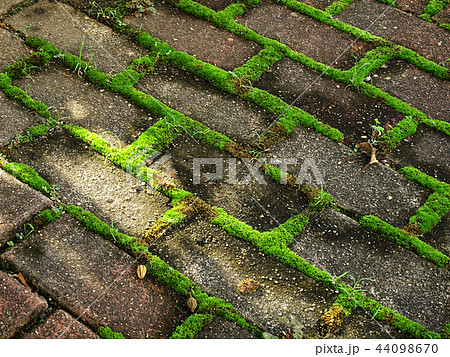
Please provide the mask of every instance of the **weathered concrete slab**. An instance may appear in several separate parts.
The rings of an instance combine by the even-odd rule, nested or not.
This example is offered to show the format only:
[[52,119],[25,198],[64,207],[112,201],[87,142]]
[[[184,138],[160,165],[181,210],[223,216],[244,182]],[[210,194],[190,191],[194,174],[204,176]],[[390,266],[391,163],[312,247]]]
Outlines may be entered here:
[[14,81],[14,85],[27,90],[29,95],[51,107],[52,114],[56,118],[65,118],[64,121],[87,129],[106,139],[110,144],[119,148],[130,144],[136,140],[138,136],[156,122],[156,118],[152,117],[147,111],[131,103],[119,95],[100,88],[79,77],[70,70],[59,64],[55,64],[36,73],[30,78],[25,78],[18,81]]
[[13,161],[22,162],[32,167],[45,179],[52,184],[56,184],[60,189],[60,198],[64,203],[77,205],[96,214],[99,218],[128,234],[138,236],[144,233],[147,226],[157,221],[162,214],[170,208],[169,199],[156,191],[153,196],[143,192],[130,189],[135,185],[135,181],[128,178],[125,171],[117,167],[85,145],[80,141],[61,131],[58,131],[44,139],[37,140],[14,151],[11,156]]
[[[395,244],[376,234],[361,228],[358,223],[340,213],[330,209],[326,209],[317,216],[312,217],[309,224],[290,246],[298,255],[314,263],[319,268],[326,271],[335,276],[339,276],[346,272],[350,272],[341,279],[352,287],[356,283],[358,287],[366,290],[365,295],[434,331],[439,332],[448,321],[450,314],[448,303],[450,296],[450,272],[446,269],[440,268],[411,252]],[[356,281],[351,280],[350,274],[354,277]],[[367,277],[371,280],[361,280]]]
[[355,65],[355,57],[360,58],[373,47],[364,42],[358,41],[352,45],[354,38],[351,36],[328,25],[322,23],[307,16],[294,11],[283,5],[267,0],[262,0],[260,4],[253,10],[237,18],[238,23],[246,25],[251,29],[263,35],[282,42],[288,45],[294,50],[302,53],[314,59],[327,65],[332,65],[336,59],[335,67],[342,69],[349,69]]
[[417,52],[426,58],[439,63],[450,57],[450,32],[433,24],[382,3],[375,0],[358,0],[347,7],[344,11],[337,15],[338,19],[348,24],[368,31],[373,34],[409,48]]
[[429,1],[427,0],[396,0],[396,6],[397,8],[406,12],[412,13],[416,15],[420,15],[423,14],[423,11]]
[[388,155],[389,159],[393,160],[395,164],[401,167],[412,166],[433,177],[445,182],[450,183],[450,141],[448,136],[436,130],[423,125],[419,125],[415,134],[401,142],[393,152]]
[[431,74],[423,71],[414,66],[398,60],[390,60],[384,68],[380,68],[373,76],[373,85],[378,87],[422,111],[430,118],[450,122],[450,113],[448,109],[448,104],[450,101],[450,82],[438,79]]
[[186,318],[187,310],[184,297],[178,296],[149,276],[142,280],[138,279],[135,272],[137,264],[132,258],[106,240],[88,231],[72,218],[64,217],[47,226],[37,234],[31,236],[21,244],[1,256],[20,271],[34,284],[38,285],[40,290],[49,296],[59,305],[70,311],[73,316],[80,316],[82,322],[96,329],[101,325],[105,325],[129,338],[162,338],[170,336],[176,326]]
[[126,69],[133,60],[141,55],[146,55],[147,51],[133,43],[124,37],[116,33],[109,27],[100,23],[67,5],[60,2],[55,3],[45,0],[39,2],[8,18],[6,22],[19,30],[27,26],[26,32],[27,36],[37,36],[53,43],[58,47],[78,56],[82,48],[82,56],[85,61],[97,64],[99,70],[106,72],[121,72]]
[[[232,158],[232,156],[206,145],[197,142],[185,135],[176,139],[170,147],[162,152],[171,156],[170,165],[177,173],[177,179],[184,189],[197,194],[203,200],[209,204],[222,208],[230,214],[261,232],[271,230],[308,207],[308,201],[299,194],[290,190],[287,186],[276,183],[269,178],[255,175],[243,163]],[[216,173],[217,167],[213,165],[203,165],[198,169],[199,179],[198,183],[194,182],[194,160],[200,163],[202,159],[217,159],[223,164],[223,177],[217,180],[206,178],[205,173]],[[233,172],[235,166],[236,182]],[[269,217],[265,210],[271,212]]]
[[142,25],[142,29],[146,31],[152,36],[160,39],[166,42],[177,50],[186,52],[194,56],[198,59],[212,64],[226,70],[231,70],[242,65],[250,58],[258,53],[262,48],[255,44],[229,32],[212,25],[207,21],[203,20],[158,0],[153,2],[158,14],[146,14],[139,18],[132,16],[127,17],[124,21],[128,24],[138,28]]
[[[195,220],[184,228],[169,234],[155,243],[152,248],[158,255],[162,257],[172,266],[187,276],[201,287],[209,295],[218,297],[233,304],[241,315],[272,333],[279,334],[283,331],[284,323],[280,322],[278,318],[283,317],[290,320],[295,317],[308,328],[316,323],[325,309],[331,305],[336,294],[300,272],[286,266],[273,259],[262,254],[250,244],[226,233],[218,227],[206,222]],[[261,283],[257,290],[250,294],[242,295],[237,290],[238,284],[247,278],[251,278]]]
[[6,96],[3,92],[0,91],[0,146],[8,145],[17,135],[26,135],[26,131],[31,127],[42,123],[42,118],[35,114],[31,113],[20,104]]
[[256,337],[246,330],[233,323],[226,320],[221,317],[215,317],[212,321],[203,328],[202,331],[195,336],[196,339],[255,339]]
[[0,199],[1,203],[0,208],[0,248],[10,239],[13,238],[15,233],[19,231],[24,225],[32,220],[33,216],[42,210],[51,207],[52,201],[37,191],[19,181],[11,175],[0,169]]
[[66,312],[62,310],[58,310],[31,331],[22,337],[26,339],[56,339],[60,338],[65,339],[97,339],[99,338],[93,331],[76,320]]
[[298,164],[290,166],[288,172],[296,176],[305,171],[305,182],[309,182],[320,188],[320,177],[323,181],[323,189],[335,197],[338,203],[360,215],[374,215],[398,227],[405,226],[418,208],[425,203],[431,191],[427,190],[405,178],[404,176],[381,164],[372,165],[359,172],[369,163],[369,158],[365,156],[354,156],[353,150],[341,144],[336,143],[309,129],[301,127],[297,127],[291,132],[286,140],[271,147],[267,155],[268,157],[289,158],[298,158]]
[[348,144],[367,141],[371,137],[373,130],[371,126],[376,124],[377,118],[381,125],[387,129],[396,125],[404,116],[386,105],[380,101],[370,98],[348,88],[343,84],[324,77],[318,78],[320,74],[295,61],[288,59],[283,59],[274,65],[255,82],[255,86],[281,98],[288,103],[296,101],[294,105],[309,113],[322,122],[341,131],[345,136]]
[[155,73],[145,76],[139,83],[139,88],[150,89],[149,94],[186,115],[202,123],[211,129],[217,131],[242,144],[250,142],[257,139],[257,133],[262,133],[277,117],[273,114],[236,96],[222,92],[205,80],[200,79],[180,70],[170,67],[158,66]]
[[0,28],[0,73],[4,70],[5,66],[12,64],[16,61],[23,57],[26,57],[30,53],[28,48],[24,43],[22,39],[14,37],[14,35],[2,28]]
[[47,303],[44,299],[33,293],[27,288],[11,277],[1,271],[0,272],[0,338],[10,338],[38,317],[47,307]]

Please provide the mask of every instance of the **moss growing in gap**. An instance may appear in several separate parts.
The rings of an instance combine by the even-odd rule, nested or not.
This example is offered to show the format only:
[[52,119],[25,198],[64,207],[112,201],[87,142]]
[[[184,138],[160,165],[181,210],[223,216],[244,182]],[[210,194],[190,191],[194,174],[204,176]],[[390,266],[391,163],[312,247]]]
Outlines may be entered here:
[[402,120],[393,128],[384,135],[379,139],[380,143],[387,143],[387,149],[384,153],[393,149],[404,139],[414,134],[415,133],[419,122],[411,116],[407,116]]
[[426,233],[430,231],[450,210],[450,197],[436,192],[430,195],[426,203],[417,210],[415,215],[410,218],[408,226],[404,228],[408,231],[415,232],[421,235]]
[[441,252],[414,236],[409,234],[405,231],[395,227],[374,216],[369,215],[361,218],[360,223],[363,227],[381,234],[388,239],[408,249],[441,267],[447,267],[450,262],[450,258]]
[[211,322],[215,315],[196,314],[189,315],[188,319],[178,326],[170,337],[170,339],[192,339],[210,322]]
[[333,16],[337,15],[338,14],[347,8],[350,4],[354,2],[356,0],[339,0],[333,3],[324,10],[326,12]]
[[428,175],[413,167],[405,167],[399,170],[404,176],[422,186],[447,197],[450,198],[450,185],[444,182],[442,182]]
[[115,332],[110,328],[108,327],[100,326],[97,331],[97,333],[101,338],[106,339],[125,339],[125,338],[121,333]]

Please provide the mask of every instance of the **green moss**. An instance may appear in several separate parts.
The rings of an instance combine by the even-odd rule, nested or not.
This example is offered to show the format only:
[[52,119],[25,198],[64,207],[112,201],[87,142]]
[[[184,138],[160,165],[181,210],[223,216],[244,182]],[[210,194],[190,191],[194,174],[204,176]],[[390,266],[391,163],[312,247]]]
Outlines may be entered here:
[[427,188],[448,198],[450,198],[450,185],[444,182],[442,182],[428,175],[413,167],[405,167],[399,170],[404,176],[422,186]]
[[53,196],[53,187],[46,181],[41,177],[38,174],[34,169],[24,164],[14,162],[5,164],[1,164],[1,160],[0,162],[3,169],[8,172],[21,181],[28,184],[33,188],[39,191],[45,195],[51,197]]
[[324,11],[334,16],[338,14],[347,8],[347,6],[348,6],[356,0],[338,0],[327,7]]
[[386,133],[380,140],[388,143],[391,149],[395,148],[402,140],[414,134],[416,131],[418,123],[412,116],[407,116],[402,120],[393,128]]
[[445,325],[442,331],[442,338],[449,339],[450,339],[450,323],[449,323]]
[[427,244],[416,237],[411,235],[406,232],[387,223],[376,217],[370,215],[361,217],[360,224],[364,227],[379,233],[390,240],[410,250],[441,267],[445,267],[450,263],[450,259],[446,255]]
[[450,197],[442,195],[436,192],[430,195],[426,203],[417,210],[415,215],[409,219],[409,224],[415,226],[419,228],[422,234],[429,232],[440,220],[443,217],[450,211]]
[[253,57],[242,66],[237,68],[233,71],[239,78],[247,78],[252,81],[257,80],[269,67],[273,65],[285,56],[273,48],[266,48],[261,50],[257,55]]
[[422,119],[421,122],[428,126],[441,132],[445,134],[450,136],[450,123],[442,121],[436,120],[426,119]]
[[61,216],[62,212],[58,210],[59,211],[55,211],[51,209],[46,209],[46,210],[39,212],[35,217],[36,220],[37,218],[41,224],[42,222],[42,226],[44,226],[54,221]]
[[112,328],[100,326],[98,330],[97,329],[97,333],[101,338],[106,339],[125,339],[125,338],[121,333],[115,332],[111,329]]
[[193,314],[188,317],[189,318],[177,327],[169,339],[191,339],[195,338],[195,335],[199,333],[214,317],[213,315],[197,314]]
[[424,10],[424,15],[428,15],[428,16],[431,20],[431,17],[435,15],[444,9],[450,4],[450,0],[430,0]]

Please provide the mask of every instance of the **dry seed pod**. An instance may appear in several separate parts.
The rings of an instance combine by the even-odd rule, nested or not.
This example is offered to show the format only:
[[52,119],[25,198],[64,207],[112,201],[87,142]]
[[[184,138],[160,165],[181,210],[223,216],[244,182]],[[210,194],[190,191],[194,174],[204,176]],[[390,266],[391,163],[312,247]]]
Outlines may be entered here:
[[187,305],[191,312],[193,313],[197,307],[198,306],[197,301],[194,297],[193,299],[191,292],[189,293],[189,297],[187,301]]
[[139,278],[139,279],[143,279],[145,277],[147,270],[146,266],[142,265],[139,265],[137,269],[137,274]]
[[252,279],[246,279],[239,284],[237,288],[238,292],[239,292],[242,294],[247,294],[251,293],[257,289],[260,284],[260,283]]

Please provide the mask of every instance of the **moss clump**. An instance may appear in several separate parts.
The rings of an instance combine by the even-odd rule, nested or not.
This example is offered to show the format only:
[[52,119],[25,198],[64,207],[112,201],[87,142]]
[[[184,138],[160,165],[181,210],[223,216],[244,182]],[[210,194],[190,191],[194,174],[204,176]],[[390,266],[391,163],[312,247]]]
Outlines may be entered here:
[[428,175],[413,167],[405,167],[399,170],[406,177],[424,187],[428,188],[433,191],[450,198],[450,185],[444,182],[439,181],[436,179]]
[[428,199],[426,203],[417,210],[415,215],[409,219],[409,224],[411,225],[419,227],[421,234],[429,232],[440,220],[443,217],[450,211],[450,197],[442,195],[442,194],[435,192]]
[[347,6],[348,6],[356,0],[338,0],[326,8],[325,11],[326,12],[333,16],[334,16],[345,10]]
[[386,142],[391,150],[397,146],[402,140],[412,135],[416,132],[418,123],[412,116],[408,116],[402,120],[393,128],[384,135],[379,141]]
[[365,216],[360,219],[360,224],[364,227],[379,233],[398,244],[410,250],[441,267],[445,267],[449,265],[450,261],[449,257],[412,235],[411,235],[404,231],[389,224],[374,216]]
[[0,164],[4,170],[10,173],[15,177],[21,181],[28,184],[35,189],[47,196],[53,197],[54,188],[46,181],[41,177],[38,174],[34,169],[24,164],[18,163],[12,163],[2,164],[0,161]]
[[97,329],[97,334],[104,339],[125,339],[125,338],[121,333],[115,332],[111,329],[112,328],[100,326],[98,330]]
[[47,209],[38,213],[34,218],[34,224],[40,227],[43,227],[50,223],[54,221],[61,216],[62,212],[60,210],[56,211],[55,211],[51,209]]
[[189,318],[177,327],[169,339],[193,339],[203,328],[205,326],[214,318],[214,315],[197,314],[193,314],[188,317]]

